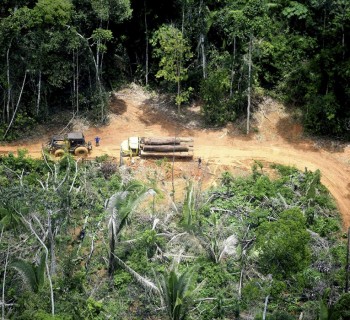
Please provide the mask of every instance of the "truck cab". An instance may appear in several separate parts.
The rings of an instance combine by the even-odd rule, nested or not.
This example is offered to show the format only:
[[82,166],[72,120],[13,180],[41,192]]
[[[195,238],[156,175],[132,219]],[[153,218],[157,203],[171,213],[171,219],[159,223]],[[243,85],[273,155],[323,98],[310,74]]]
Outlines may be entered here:
[[131,156],[129,157],[139,156],[140,152],[140,141],[139,137],[129,137],[128,139],[123,141],[121,144],[121,148],[120,153],[121,151],[121,156]]

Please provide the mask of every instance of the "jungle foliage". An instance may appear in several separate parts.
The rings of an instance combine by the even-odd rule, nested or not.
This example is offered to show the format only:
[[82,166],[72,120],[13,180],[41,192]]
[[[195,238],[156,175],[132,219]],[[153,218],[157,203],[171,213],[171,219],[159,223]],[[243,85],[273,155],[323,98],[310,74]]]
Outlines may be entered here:
[[135,180],[131,172],[115,165],[113,172],[107,159],[91,162],[77,162],[69,155],[57,162],[48,159],[32,160],[23,149],[18,156],[0,156],[0,272],[2,317],[12,319],[174,319],[262,319],[264,314],[266,319],[299,319],[301,313],[304,319],[347,319],[349,294],[344,292],[345,285],[346,239],[342,238],[341,224],[336,207],[326,188],[320,182],[320,172],[302,171],[276,164],[266,169],[259,161],[253,165],[251,174],[244,177],[233,177],[229,171],[223,174],[217,188],[202,193],[194,182],[189,182],[183,204],[163,201],[172,197],[160,190],[161,179],[152,177],[142,183]]
[[221,125],[246,113],[248,96],[254,99],[270,94],[300,109],[306,128],[317,134],[349,138],[350,118],[350,45],[350,2],[346,0],[302,0],[298,1],[278,0],[269,1],[265,0],[176,0],[172,1],[98,0],[3,0],[0,9],[0,99],[2,110],[0,117],[0,139],[13,139],[20,134],[22,128],[30,128],[38,122],[45,122],[53,113],[68,110],[77,115],[83,114],[101,122],[107,121],[108,93],[124,83],[132,81],[172,94],[179,108],[194,99],[203,100],[203,113],[208,124]]

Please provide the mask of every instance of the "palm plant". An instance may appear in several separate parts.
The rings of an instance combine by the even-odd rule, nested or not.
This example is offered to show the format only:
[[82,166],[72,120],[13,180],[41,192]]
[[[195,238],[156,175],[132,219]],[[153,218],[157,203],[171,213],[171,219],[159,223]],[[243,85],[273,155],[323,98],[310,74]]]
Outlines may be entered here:
[[110,197],[106,206],[106,210],[109,215],[109,220],[108,224],[110,241],[109,242],[110,249],[109,256],[109,275],[112,276],[114,272],[115,266],[115,247],[118,240],[119,235],[125,226],[131,214],[136,207],[144,198],[144,196],[148,194],[146,186],[139,182],[133,181],[128,184],[121,186],[120,190]]
[[193,226],[194,221],[195,223],[196,214],[195,210],[196,200],[194,192],[194,188],[192,183],[191,183],[187,186],[186,191],[186,196],[183,204],[183,208],[182,213],[183,213],[182,222],[183,226],[187,229],[191,229]]
[[12,200],[7,198],[9,198],[8,194],[1,194],[0,198],[4,199],[0,202],[0,230],[8,230],[10,229],[15,230],[19,227],[24,225],[21,219],[20,215],[18,215],[18,209],[20,206],[23,212],[26,208],[21,207],[21,205],[15,201],[10,201]]
[[232,226],[229,225],[229,221],[226,220],[223,215],[219,218],[214,214],[207,219],[202,220],[206,224],[206,228],[202,226],[197,228],[193,228],[191,234],[198,242],[208,255],[209,259],[215,263],[219,263],[226,256],[236,256],[237,252],[237,248],[238,240],[235,232]]
[[169,272],[158,277],[158,286],[161,297],[162,302],[167,312],[168,316],[170,320],[182,320],[186,319],[189,309],[193,302],[193,297],[194,291],[192,279],[193,272],[191,269],[187,269],[179,275],[173,267]]
[[6,208],[0,208],[0,229],[8,230],[9,229],[16,229],[16,228],[21,222],[20,217],[17,216],[14,211],[11,210]]
[[[110,249],[109,258],[109,275],[112,276],[114,272],[116,263],[120,266],[130,274],[131,274],[136,281],[146,289],[150,290],[160,295],[161,301],[167,312],[170,320],[185,320],[187,312],[192,302],[193,291],[192,284],[192,270],[187,269],[182,274],[178,274],[174,267],[167,273],[156,277],[157,283],[151,281],[140,275],[123,262],[119,257],[115,255],[115,250],[119,235],[125,226],[133,211],[140,202],[144,199],[146,195],[151,193],[147,191],[146,186],[138,182],[131,181],[129,184],[121,186],[119,191],[109,198],[106,206],[106,210],[109,215],[109,220],[108,224],[110,241],[109,242]],[[192,199],[193,188],[189,188],[188,192],[190,193],[188,199]],[[191,203],[188,207],[190,211],[193,206]]]
[[14,261],[10,266],[17,271],[21,277],[26,286],[33,292],[37,293],[42,286],[43,286],[44,282],[46,256],[44,252],[41,257],[38,265],[29,262],[23,259],[18,259]]

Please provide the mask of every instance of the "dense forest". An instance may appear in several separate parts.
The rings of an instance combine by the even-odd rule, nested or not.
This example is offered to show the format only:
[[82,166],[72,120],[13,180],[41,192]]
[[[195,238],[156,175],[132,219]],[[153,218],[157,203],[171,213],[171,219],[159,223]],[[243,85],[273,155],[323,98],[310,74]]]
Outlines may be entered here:
[[183,203],[171,202],[171,195],[161,188],[164,174],[171,168],[171,162],[161,159],[156,162],[157,168],[150,171],[147,179],[141,183],[135,179],[133,172],[124,167],[118,167],[106,157],[97,158],[94,162],[77,163],[69,154],[56,163],[49,159],[35,160],[27,157],[23,149],[19,154],[0,157],[0,241],[2,319],[42,320],[47,319],[155,319],[209,319],[268,319],[272,320],[313,319],[349,320],[350,293],[348,293],[349,278],[346,269],[347,244],[341,236],[340,220],[335,205],[326,188],[320,184],[320,171],[301,171],[280,165],[265,167],[256,160],[250,174],[244,177],[233,177],[228,171],[222,174],[219,187],[205,191],[189,178]]
[[0,9],[0,99],[3,111],[0,116],[0,139],[13,139],[23,132],[22,128],[32,128],[36,123],[47,121],[53,113],[68,109],[75,115],[83,114],[98,122],[107,122],[109,92],[131,81],[172,94],[179,111],[194,99],[202,101],[202,110],[208,124],[221,125],[228,121],[233,121],[239,116],[247,116],[247,132],[250,114],[262,96],[271,95],[283,101],[292,108],[299,108],[305,127],[314,133],[345,139],[349,137],[350,119],[350,74],[350,3],[346,0],[304,0],[300,1],[278,0],[177,0],[173,1],[85,0],[3,0]]

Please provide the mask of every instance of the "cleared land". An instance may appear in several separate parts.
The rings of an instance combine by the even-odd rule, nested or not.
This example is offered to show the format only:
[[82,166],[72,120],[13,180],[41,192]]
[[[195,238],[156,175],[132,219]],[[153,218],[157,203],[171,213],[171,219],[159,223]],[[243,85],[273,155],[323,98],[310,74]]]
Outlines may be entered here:
[[[162,137],[189,136],[194,138],[194,157],[193,161],[176,162],[174,171],[178,186],[182,188],[186,185],[178,181],[191,178],[200,182],[203,188],[219,182],[220,173],[228,169],[238,175],[247,174],[255,160],[261,161],[267,169],[269,163],[277,163],[294,166],[301,170],[320,170],[322,175],[322,181],[332,194],[342,215],[344,228],[350,227],[350,147],[346,144],[342,144],[332,141],[308,139],[304,136],[301,126],[295,121],[293,116],[287,113],[282,105],[268,99],[261,104],[255,114],[252,126],[251,134],[247,136],[243,133],[244,123],[235,127],[231,125],[218,129],[207,129],[202,125],[198,106],[194,106],[186,110],[179,118],[174,111],[169,111],[161,101],[144,92],[135,86],[115,93],[112,98],[110,120],[107,126],[99,127],[94,127],[82,121],[72,121],[72,129],[83,131],[87,139],[93,142],[96,135],[101,138],[100,146],[93,148],[92,157],[107,154],[119,160],[120,142],[130,136],[157,136]],[[43,129],[40,135],[34,138],[0,146],[0,154],[14,152],[18,149],[27,149],[32,157],[41,157],[41,147],[51,134],[57,133],[64,128],[60,127],[56,130]],[[146,168],[155,168],[154,160],[139,160],[132,165],[141,172]],[[202,160],[202,168],[198,169],[197,160],[200,156]],[[166,178],[168,185],[171,178],[169,173]],[[183,191],[175,191],[179,194]]]

